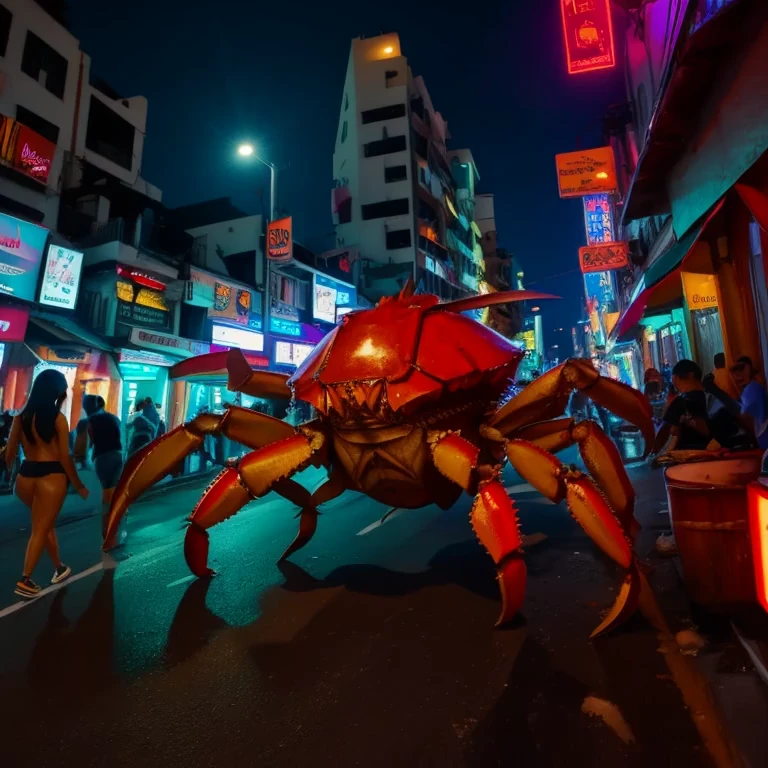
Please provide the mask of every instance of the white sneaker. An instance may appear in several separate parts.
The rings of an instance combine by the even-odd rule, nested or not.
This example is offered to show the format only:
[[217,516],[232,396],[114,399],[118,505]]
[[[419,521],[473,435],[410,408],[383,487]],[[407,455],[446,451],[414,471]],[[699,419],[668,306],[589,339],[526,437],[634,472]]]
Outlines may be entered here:
[[57,584],[63,581],[68,578],[71,574],[71,567],[61,564],[57,569],[54,574],[51,580],[51,584]]
[[663,534],[658,537],[656,541],[656,551],[660,554],[670,556],[676,555],[678,552],[675,539],[673,532],[669,534]]

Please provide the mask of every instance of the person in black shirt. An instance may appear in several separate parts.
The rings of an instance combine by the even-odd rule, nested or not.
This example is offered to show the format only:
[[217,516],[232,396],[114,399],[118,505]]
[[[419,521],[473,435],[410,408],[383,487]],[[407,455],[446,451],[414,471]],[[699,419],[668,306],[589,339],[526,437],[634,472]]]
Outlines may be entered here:
[[84,403],[84,409],[88,415],[88,432],[90,437],[94,467],[103,490],[102,499],[102,535],[106,535],[109,509],[114,491],[123,469],[123,456],[121,438],[121,424],[117,417],[105,411],[105,400],[99,396],[87,396]]
[[664,415],[664,421],[670,428],[671,438],[666,451],[679,450],[706,450],[713,437],[711,433],[707,409],[707,400],[702,384],[702,372],[697,364],[689,360],[680,360],[672,370],[672,384],[678,394],[669,405]]

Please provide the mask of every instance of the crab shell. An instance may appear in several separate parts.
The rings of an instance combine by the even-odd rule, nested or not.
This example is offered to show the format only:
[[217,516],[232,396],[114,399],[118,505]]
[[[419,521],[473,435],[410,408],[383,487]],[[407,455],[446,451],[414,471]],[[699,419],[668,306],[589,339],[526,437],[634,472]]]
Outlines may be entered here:
[[458,312],[467,304],[459,302],[443,304],[434,295],[413,295],[384,300],[372,309],[349,313],[320,343],[305,360],[288,382],[296,398],[310,404],[324,415],[337,408],[339,398],[355,398],[360,405],[366,403],[372,413],[384,402],[393,412],[409,415],[440,400],[445,393],[470,394],[476,389],[499,395],[506,389],[525,353],[493,330]]

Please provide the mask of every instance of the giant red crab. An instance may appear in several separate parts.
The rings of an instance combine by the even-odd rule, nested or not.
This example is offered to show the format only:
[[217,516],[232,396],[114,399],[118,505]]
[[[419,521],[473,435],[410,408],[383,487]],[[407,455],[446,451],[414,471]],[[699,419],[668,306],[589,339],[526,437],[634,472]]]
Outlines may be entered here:
[[[189,519],[184,550],[189,569],[199,577],[214,573],[208,569],[208,529],[233,515],[252,500],[274,491],[301,507],[299,531],[283,558],[305,545],[315,532],[319,505],[352,489],[388,505],[412,509],[434,504],[447,510],[464,491],[474,497],[469,518],[475,533],[496,564],[503,605],[499,623],[512,619],[523,603],[526,578],[522,540],[515,507],[499,477],[506,458],[520,475],[554,503],[565,499],[572,514],[600,549],[628,572],[615,603],[593,636],[613,628],[634,612],[638,602],[639,584],[632,550],[634,493],[616,448],[596,423],[562,418],[572,389],[588,392],[592,399],[640,427],[649,447],[653,436],[650,405],[638,391],[600,376],[589,361],[573,359],[549,371],[500,408],[495,409],[522,357],[521,351],[500,335],[461,313],[490,304],[548,297],[528,292],[496,293],[441,304],[433,295],[414,295],[410,281],[397,297],[384,299],[373,309],[349,313],[320,343],[292,376],[252,370],[239,350],[230,351],[227,362],[230,389],[255,396],[294,398],[315,407],[317,418],[298,427],[243,407],[231,406],[222,415],[204,414],[162,436],[128,462],[113,498],[105,549],[113,544],[119,523],[130,503],[201,445],[207,434],[221,433],[253,451],[224,469],[207,489]],[[328,467],[328,480],[312,494],[290,477],[311,464]],[[597,481],[557,460],[553,453],[577,443],[586,466]]]

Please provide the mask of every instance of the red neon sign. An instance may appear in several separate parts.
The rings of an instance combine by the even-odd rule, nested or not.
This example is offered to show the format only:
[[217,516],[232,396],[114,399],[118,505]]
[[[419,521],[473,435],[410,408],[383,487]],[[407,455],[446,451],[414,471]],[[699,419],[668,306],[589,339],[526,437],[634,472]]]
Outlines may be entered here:
[[139,271],[131,269],[118,265],[117,270],[118,275],[129,278],[137,284],[157,291],[163,291],[167,288],[165,284]]
[[576,74],[611,68],[616,64],[610,4],[610,0],[560,0],[567,61],[569,74]]
[[17,124],[18,128],[14,166],[24,174],[43,183],[47,182],[53,157],[55,152],[55,145],[29,128],[21,124]]

